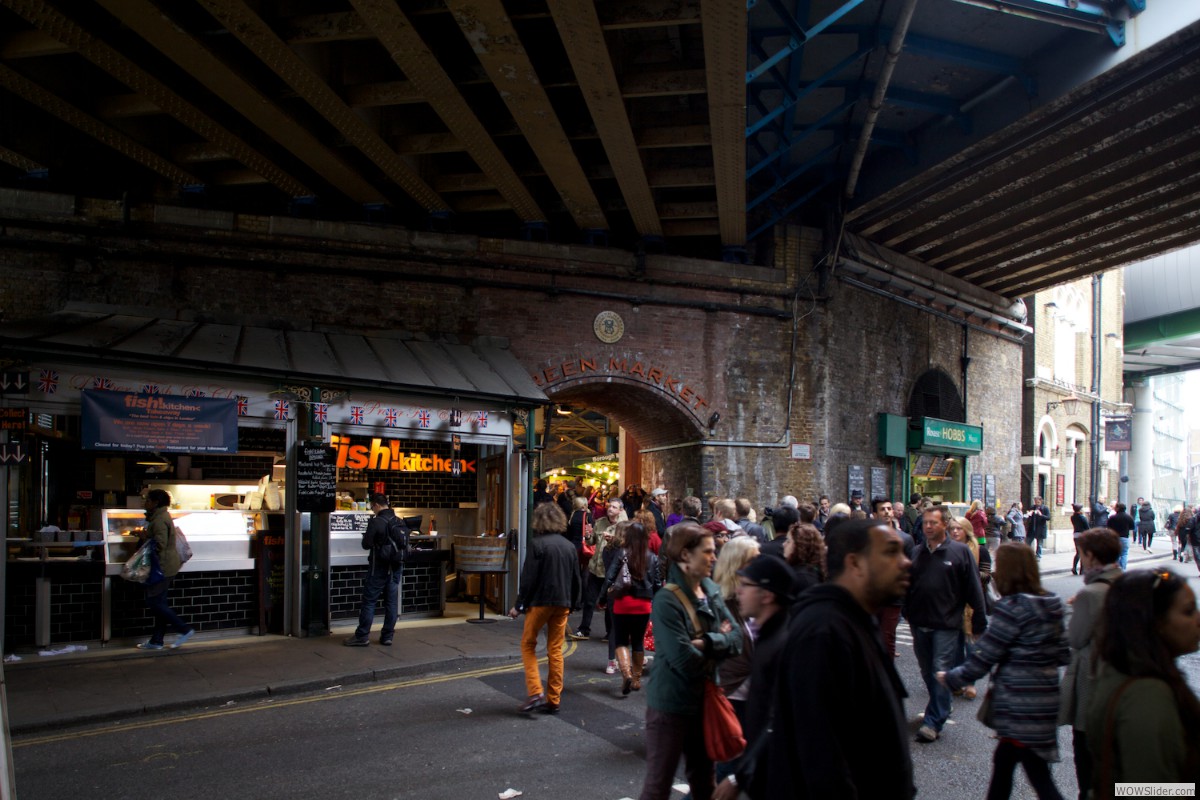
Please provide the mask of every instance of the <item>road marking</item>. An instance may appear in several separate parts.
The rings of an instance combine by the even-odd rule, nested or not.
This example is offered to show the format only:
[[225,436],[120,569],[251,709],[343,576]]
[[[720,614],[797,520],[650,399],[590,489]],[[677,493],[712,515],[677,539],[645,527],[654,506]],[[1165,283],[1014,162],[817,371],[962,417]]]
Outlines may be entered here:
[[[456,673],[374,684],[359,688],[315,696],[263,702],[257,705],[244,707],[224,707],[220,709],[164,719],[114,723],[111,727],[29,738],[10,742],[13,749],[30,746],[60,742],[103,735],[117,734],[188,722],[209,720],[227,716],[257,712],[385,692],[420,686],[425,686],[459,680],[484,677],[523,670],[523,664],[517,663]],[[564,649],[564,659],[574,654],[578,646],[577,642],[569,641]],[[538,664],[546,663],[546,657],[541,657]]]

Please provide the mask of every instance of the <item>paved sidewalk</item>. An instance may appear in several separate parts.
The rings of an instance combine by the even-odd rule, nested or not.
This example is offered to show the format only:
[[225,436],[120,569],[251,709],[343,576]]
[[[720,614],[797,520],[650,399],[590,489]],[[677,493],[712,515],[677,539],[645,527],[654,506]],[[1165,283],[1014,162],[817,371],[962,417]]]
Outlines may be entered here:
[[[392,648],[377,645],[377,627],[369,648],[345,647],[341,642],[353,632],[353,622],[337,625],[332,636],[297,638],[241,635],[219,639],[202,633],[178,651],[142,652],[125,643],[100,647],[92,643],[86,652],[49,656],[22,654],[22,661],[3,665],[11,733],[22,734],[69,725],[128,719],[149,713],[267,699],[297,693],[412,676],[457,672],[501,664],[519,665],[522,622],[494,616],[495,624],[466,624],[465,619],[477,615],[477,606],[454,604],[445,618],[400,623]],[[1069,574],[1073,553],[1046,553],[1041,562],[1043,575]],[[1173,563],[1164,545],[1158,545],[1154,555],[1130,551],[1130,568]],[[1174,564],[1177,570],[1190,576],[1195,565]]]
[[129,643],[89,646],[86,652],[47,656],[21,654],[22,661],[4,664],[10,733],[19,734],[72,725],[132,718],[148,713],[261,700],[291,694],[420,675],[455,672],[508,663],[520,664],[521,622],[489,614],[495,624],[466,624],[465,618],[478,615],[477,605],[469,612],[455,606],[448,617],[399,623],[393,647],[378,646],[378,622],[368,647],[346,647],[341,643],[353,633],[354,622],[336,625],[332,636],[298,638],[243,635],[221,638],[200,634],[179,650],[139,651]]

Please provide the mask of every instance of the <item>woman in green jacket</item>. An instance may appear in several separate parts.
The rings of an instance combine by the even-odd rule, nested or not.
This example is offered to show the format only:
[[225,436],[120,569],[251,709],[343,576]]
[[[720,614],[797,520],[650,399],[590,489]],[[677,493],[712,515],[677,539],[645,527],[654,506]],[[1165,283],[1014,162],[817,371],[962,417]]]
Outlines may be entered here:
[[144,538],[153,539],[156,544],[159,563],[165,578],[155,584],[146,586],[146,605],[155,619],[150,640],[136,645],[141,650],[164,650],[164,637],[168,625],[180,635],[171,648],[178,648],[189,640],[196,631],[182,621],[168,605],[168,591],[181,566],[181,561],[176,546],[175,526],[169,512],[171,497],[165,490],[154,489],[147,492],[144,505],[147,521]]
[[[656,667],[647,686],[646,734],[647,772],[639,800],[667,800],[681,754],[685,760],[685,771],[693,800],[710,800],[715,787],[714,765],[705,750],[702,717],[705,680],[717,681],[716,666],[720,660],[739,653],[742,645],[741,633],[723,599],[719,586],[709,578],[717,556],[712,532],[694,523],[675,526],[660,555],[669,563],[668,582],[654,597],[651,614],[655,633]],[[693,612],[700,629],[694,631]]]
[[1174,659],[1200,648],[1200,614],[1197,610],[1195,594],[1184,579],[1167,570],[1141,570],[1126,574],[1113,582],[1105,597],[1104,620],[1096,648],[1100,661],[1087,716],[1087,742],[1094,761],[1093,786],[1095,798],[1108,798],[1114,795],[1114,783],[1195,782],[1200,774],[1200,702],[1189,688]]

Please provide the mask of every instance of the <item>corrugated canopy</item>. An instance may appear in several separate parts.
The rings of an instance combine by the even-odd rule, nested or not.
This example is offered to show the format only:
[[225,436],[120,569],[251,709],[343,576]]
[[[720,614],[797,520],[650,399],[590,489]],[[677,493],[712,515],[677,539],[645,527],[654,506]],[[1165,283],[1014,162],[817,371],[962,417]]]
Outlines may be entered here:
[[107,310],[65,310],[45,317],[0,326],[0,347],[7,355],[34,360],[94,360],[112,364],[156,364],[170,368],[251,376],[260,379],[319,384],[332,389],[340,386],[373,387],[393,392],[446,395],[539,405],[550,402],[509,350],[486,341],[465,345],[448,338],[436,340],[397,332],[350,333],[219,323],[181,313],[176,318],[158,318]]

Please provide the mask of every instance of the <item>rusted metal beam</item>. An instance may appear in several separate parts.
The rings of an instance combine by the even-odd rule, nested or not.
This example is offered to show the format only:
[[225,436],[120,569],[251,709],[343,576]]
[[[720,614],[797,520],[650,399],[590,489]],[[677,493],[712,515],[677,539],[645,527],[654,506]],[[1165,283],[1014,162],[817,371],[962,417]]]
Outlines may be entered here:
[[634,98],[704,94],[706,90],[706,71],[702,69],[688,70],[640,71],[626,75],[621,86],[621,94],[625,99]]
[[581,90],[630,213],[636,230],[641,236],[662,236],[662,228],[626,108],[620,94],[620,88],[594,2],[590,0],[548,0],[548,4]]
[[240,169],[234,170],[219,170],[214,173],[211,183],[214,185],[227,186],[240,186],[255,185],[265,183],[263,178],[250,170]]
[[688,126],[646,128],[638,132],[638,146],[642,149],[665,149],[687,147],[706,147],[712,144],[711,128],[707,125],[692,125]]
[[696,0],[619,0],[615,2],[597,3],[597,9],[602,27],[607,30],[614,30],[701,24],[701,4]]
[[607,230],[609,225],[564,129],[512,24],[500,0],[446,0],[447,5],[516,122],[577,226],[583,230]]
[[196,163],[218,161],[233,160],[232,156],[221,148],[207,142],[198,142],[179,145],[172,149],[172,158],[179,163]]
[[6,37],[0,47],[0,58],[8,60],[66,54],[72,52],[72,47],[39,30],[17,32]]
[[164,111],[142,94],[131,93],[119,95],[97,98],[95,106],[96,113],[105,118],[126,118],[161,115]]
[[240,0],[196,0],[211,14],[344,136],[368,158],[392,181],[428,211],[450,211],[448,205],[434,190],[385,143],[381,137],[344,103],[322,78],[313,71],[262,19]]
[[[41,0],[0,0],[0,4],[15,12],[39,29],[59,40],[133,90],[140,93],[205,139],[224,148],[240,162],[269,180],[273,184],[291,196],[312,194],[310,189],[181,96],[175,91],[123,55]],[[198,182],[192,175],[187,182]]]
[[10,165],[26,172],[30,172],[35,170],[46,169],[43,165],[36,161],[22,154],[8,148],[0,146],[0,162]]
[[746,4],[737,0],[706,0],[702,4],[703,35],[714,170],[718,204],[720,211],[720,233],[723,246],[743,246],[746,242],[746,156],[745,137],[746,115],[747,13]]
[[393,0],[351,0],[352,4],[408,79],[413,83],[446,125],[464,144],[468,153],[480,168],[494,180],[499,191],[510,203],[520,219],[527,222],[544,220],[545,215],[429,47]]
[[381,83],[363,84],[346,87],[344,91],[346,103],[353,108],[372,107],[423,103],[424,99],[413,84],[408,81],[391,81]]
[[472,195],[458,199],[453,202],[455,211],[459,213],[470,213],[511,211],[511,206],[500,194],[487,194],[483,195]]
[[95,0],[98,4],[182,68],[267,135],[281,144],[339,192],[359,204],[376,204],[385,202],[385,196],[345,163],[298,122],[282,110],[236,72],[165,16],[148,0]]
[[8,66],[0,64],[0,86],[44,111],[55,116],[110,148],[159,174],[178,185],[199,184],[203,181],[94,117],[82,111],[62,98],[24,77]]

